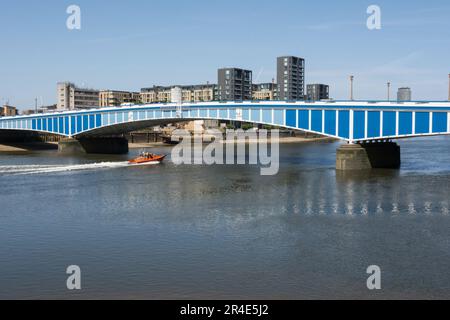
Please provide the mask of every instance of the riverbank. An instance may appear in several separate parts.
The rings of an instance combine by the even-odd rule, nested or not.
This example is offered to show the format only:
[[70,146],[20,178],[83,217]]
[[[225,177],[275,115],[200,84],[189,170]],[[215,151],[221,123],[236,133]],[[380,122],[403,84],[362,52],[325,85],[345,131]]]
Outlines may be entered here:
[[57,142],[33,142],[29,143],[18,143],[0,144],[0,153],[24,153],[32,151],[47,150],[55,150],[59,147],[58,146]]
[[149,148],[165,146],[167,146],[169,145],[163,142],[152,142],[150,143],[129,143],[129,149],[136,149]]
[[[58,146],[57,142],[35,142],[31,143],[0,144],[0,153],[26,153],[31,151],[48,150],[56,150]],[[282,144],[307,143],[320,142],[332,142],[336,141],[336,139],[325,137],[308,138],[300,137],[280,137],[278,141]],[[149,143],[129,143],[129,149],[156,148],[154,147],[169,146],[163,142],[151,142]],[[247,140],[246,143],[257,143],[257,140]],[[222,143],[232,143],[232,141],[225,141]]]
[[[334,142],[338,140],[333,138],[327,137],[316,137],[312,138],[296,137],[280,137],[279,139],[279,143],[282,144],[289,144],[302,143],[323,142]],[[256,143],[259,141],[255,139],[250,139],[245,142],[250,143]],[[235,141],[229,141],[225,140],[224,143],[232,143]],[[269,143],[270,142],[270,138],[268,138]]]
[[28,152],[28,150],[21,148],[8,145],[4,145],[0,144],[0,152]]
[[[336,139],[327,137],[303,138],[305,137],[279,137],[279,143],[282,144],[308,143],[315,143],[319,142],[326,143],[331,143],[337,141]],[[168,146],[168,144],[161,142],[154,142],[150,143],[129,143],[129,149],[137,149],[157,147],[164,146]],[[258,140],[252,139],[247,139],[245,143],[258,143]],[[225,140],[222,142],[225,144],[230,143],[234,143],[237,141]]]

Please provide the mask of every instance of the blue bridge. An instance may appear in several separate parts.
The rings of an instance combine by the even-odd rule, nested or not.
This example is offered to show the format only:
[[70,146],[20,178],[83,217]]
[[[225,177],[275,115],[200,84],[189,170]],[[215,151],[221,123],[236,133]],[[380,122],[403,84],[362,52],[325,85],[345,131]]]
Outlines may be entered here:
[[215,119],[219,120],[245,122],[270,125],[328,136],[348,142],[350,145],[404,138],[450,134],[450,102],[411,102],[399,103],[395,102],[345,101],[295,102],[261,101],[259,102],[217,102],[170,104],[155,104],[54,113],[0,118],[0,132],[5,131],[47,133],[76,139],[116,135],[141,129],[160,124],[186,121]]
[[0,130],[30,131],[55,134],[67,137],[75,137],[123,133],[163,123],[170,123],[191,120],[210,119],[227,120],[271,125],[314,133],[351,142],[358,142],[435,135],[450,134],[450,102],[411,103],[363,102],[322,102],[310,103],[300,102],[292,103],[286,102],[233,103],[208,103],[184,104],[180,107],[174,104],[132,106],[128,107],[95,109],[83,111],[73,111],[25,116],[7,117],[0,118]]

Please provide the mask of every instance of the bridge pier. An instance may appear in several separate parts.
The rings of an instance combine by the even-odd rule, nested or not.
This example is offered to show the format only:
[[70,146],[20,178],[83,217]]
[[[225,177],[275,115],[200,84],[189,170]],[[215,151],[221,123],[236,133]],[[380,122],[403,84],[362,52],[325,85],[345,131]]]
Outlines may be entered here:
[[375,143],[350,144],[343,145],[337,149],[336,160],[336,169],[344,171],[357,170],[368,170],[374,168],[382,168],[399,169],[401,164],[400,146],[393,142],[377,142]]
[[74,139],[70,138],[66,139],[62,139],[58,144],[58,151],[62,153],[69,154],[83,153],[92,154],[125,154],[129,152],[128,145],[128,141],[124,138],[86,138]]

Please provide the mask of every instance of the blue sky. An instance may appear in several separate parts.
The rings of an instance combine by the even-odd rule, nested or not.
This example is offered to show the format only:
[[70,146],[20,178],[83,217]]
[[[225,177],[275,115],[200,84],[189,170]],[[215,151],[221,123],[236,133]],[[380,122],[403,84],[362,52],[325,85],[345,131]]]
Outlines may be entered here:
[[[46,104],[56,103],[56,82],[70,80],[78,84],[99,89],[137,90],[151,85],[187,84],[217,82],[217,68],[229,66],[253,69],[255,81],[263,82],[270,81],[276,75],[276,57],[282,55],[296,55],[306,58],[306,83],[326,83],[330,85],[332,98],[344,99],[348,97],[348,75],[355,74],[355,99],[384,99],[386,95],[386,82],[391,80],[394,91],[401,86],[412,86],[414,99],[445,100],[447,96],[448,76],[450,69],[450,2],[446,0],[411,1],[359,0],[331,1],[267,0],[193,0],[189,1],[151,0],[106,1],[100,0],[58,0],[36,1],[3,1],[0,5],[0,103],[9,102],[23,109],[32,107],[36,96]],[[372,4],[380,5],[382,12],[382,30],[371,31],[366,28],[367,7]],[[66,9],[71,3],[81,7],[81,31],[71,31],[66,28]]]

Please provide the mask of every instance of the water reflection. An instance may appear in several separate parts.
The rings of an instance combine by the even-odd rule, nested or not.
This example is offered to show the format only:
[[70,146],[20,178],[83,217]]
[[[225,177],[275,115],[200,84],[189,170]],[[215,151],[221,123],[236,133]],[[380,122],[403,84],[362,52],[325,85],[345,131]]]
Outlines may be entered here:
[[[128,295],[141,298],[298,298],[306,297],[329,298],[370,298],[365,285],[365,267],[376,262],[388,270],[386,282],[390,287],[383,291],[383,297],[427,297],[440,285],[440,296],[448,296],[450,255],[448,228],[450,177],[446,162],[439,168],[433,152],[422,153],[421,144],[402,147],[404,168],[400,171],[386,170],[354,173],[338,172],[334,169],[336,144],[314,144],[310,145],[281,145],[280,173],[275,176],[260,176],[260,168],[253,166],[176,166],[169,161],[161,166],[13,177],[4,175],[0,179],[0,201],[2,208],[0,215],[0,270],[2,286],[0,297],[27,297],[34,293],[34,298],[65,296],[66,292],[59,291],[61,272],[66,264],[75,261],[89,269],[91,275],[90,290],[83,291],[83,297],[122,297]],[[25,165],[44,163],[56,164],[125,160],[121,158],[65,158],[50,154],[36,154],[17,159],[0,156],[0,165],[18,162]],[[429,157],[434,168],[428,173],[423,166]],[[166,149],[156,149],[156,153],[171,153]],[[441,151],[443,141],[434,146]],[[422,283],[417,287],[418,277]]]

